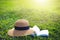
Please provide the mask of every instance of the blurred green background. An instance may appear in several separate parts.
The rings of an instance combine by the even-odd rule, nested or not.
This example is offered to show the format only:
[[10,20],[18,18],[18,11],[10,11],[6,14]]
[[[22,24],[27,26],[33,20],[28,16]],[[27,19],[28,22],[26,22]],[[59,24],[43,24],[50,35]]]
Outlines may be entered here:
[[[60,0],[0,0],[0,38],[3,38],[3,40],[60,40]],[[35,37],[33,38],[29,36],[19,37],[11,37],[7,35],[7,31],[15,26],[14,25],[14,24],[16,20],[18,20],[19,19],[26,19],[30,22],[30,26],[34,27],[32,26],[36,25],[40,27],[39,28],[42,30],[47,29],[49,30],[49,37]]]

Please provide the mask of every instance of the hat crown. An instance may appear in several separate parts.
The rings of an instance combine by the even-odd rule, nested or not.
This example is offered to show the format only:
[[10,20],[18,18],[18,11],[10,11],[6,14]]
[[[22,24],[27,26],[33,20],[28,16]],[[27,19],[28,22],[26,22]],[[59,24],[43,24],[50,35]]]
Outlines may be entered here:
[[15,26],[18,27],[24,27],[29,26],[29,22],[27,20],[23,19],[20,19],[16,21]]

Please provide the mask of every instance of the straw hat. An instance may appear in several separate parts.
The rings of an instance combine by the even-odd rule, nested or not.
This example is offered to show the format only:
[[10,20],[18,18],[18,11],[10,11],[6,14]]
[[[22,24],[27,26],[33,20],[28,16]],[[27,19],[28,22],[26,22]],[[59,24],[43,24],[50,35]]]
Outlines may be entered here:
[[27,20],[23,19],[20,19],[16,21],[14,25],[14,28],[13,28],[8,31],[8,35],[11,36],[24,36],[32,34],[34,31],[33,30],[29,28],[29,22]]

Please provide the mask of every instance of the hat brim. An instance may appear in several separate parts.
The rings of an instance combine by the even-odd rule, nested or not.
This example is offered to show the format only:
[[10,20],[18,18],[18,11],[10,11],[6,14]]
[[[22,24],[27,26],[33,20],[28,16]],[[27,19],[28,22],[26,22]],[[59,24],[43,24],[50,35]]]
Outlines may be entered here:
[[24,36],[29,35],[35,32],[30,28],[29,30],[25,30],[19,31],[21,30],[16,30],[13,28],[14,29],[10,29],[8,32],[8,35],[11,36]]

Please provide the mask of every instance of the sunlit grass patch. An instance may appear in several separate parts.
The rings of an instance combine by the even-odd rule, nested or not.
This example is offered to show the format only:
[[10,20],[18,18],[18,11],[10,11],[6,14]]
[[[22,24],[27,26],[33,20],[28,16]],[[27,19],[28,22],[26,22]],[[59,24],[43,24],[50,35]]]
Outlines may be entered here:
[[[0,24],[1,22],[0,27],[0,37],[7,39],[6,40],[10,39],[9,40],[29,40],[27,39],[31,40],[59,40],[60,38],[59,37],[60,33],[59,35],[60,31],[59,33],[60,28],[59,30],[60,26],[59,28],[60,24],[59,26],[60,22],[59,19],[60,21],[59,17],[60,18],[59,14],[51,12],[46,11],[42,11],[32,10],[24,9],[26,10],[14,11],[9,11],[11,12],[7,11],[9,12],[4,12],[4,13],[0,15]],[[11,37],[7,35],[7,31],[15,26],[14,25],[14,24],[16,20],[21,19],[23,18],[26,19],[30,22],[30,26],[33,27],[35,25],[37,25],[41,30],[48,29],[49,31],[49,37],[48,38],[42,37],[35,37],[33,38],[29,36],[28,38],[28,36],[24,37]],[[23,39],[23,38],[24,38],[25,39]],[[57,39],[55,39],[55,38],[56,38]]]

